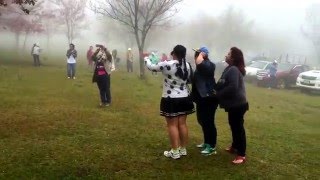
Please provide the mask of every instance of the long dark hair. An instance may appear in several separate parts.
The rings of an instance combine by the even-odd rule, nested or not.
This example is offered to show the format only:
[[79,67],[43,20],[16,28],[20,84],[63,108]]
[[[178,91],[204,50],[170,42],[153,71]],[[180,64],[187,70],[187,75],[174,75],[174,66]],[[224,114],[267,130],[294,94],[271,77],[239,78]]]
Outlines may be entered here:
[[[186,59],[186,49],[185,47],[181,45],[176,45],[178,46],[175,46],[172,52],[177,58],[177,59],[179,62],[178,66],[177,67],[177,71],[175,75],[178,77],[179,77],[184,80],[186,80],[188,79],[188,75]],[[184,66],[184,67],[182,70],[182,66]]]
[[244,77],[246,73],[245,68],[245,66],[244,59],[242,51],[238,48],[237,47],[233,47],[229,50],[231,50],[231,58],[233,59],[232,63],[233,61],[232,65],[236,66],[242,74]]

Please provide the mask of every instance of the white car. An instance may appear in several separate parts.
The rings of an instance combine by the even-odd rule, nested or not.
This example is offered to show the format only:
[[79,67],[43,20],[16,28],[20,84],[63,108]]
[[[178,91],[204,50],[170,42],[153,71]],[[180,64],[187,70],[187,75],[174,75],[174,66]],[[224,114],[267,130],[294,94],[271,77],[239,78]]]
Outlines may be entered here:
[[299,76],[297,78],[296,84],[297,86],[306,90],[320,90],[320,70],[310,70],[312,71],[307,71],[299,74]]
[[273,63],[269,61],[256,61],[254,62],[248,66],[245,67],[246,73],[247,78],[254,79],[256,79],[257,72],[261,70],[266,70],[268,66],[269,66]]

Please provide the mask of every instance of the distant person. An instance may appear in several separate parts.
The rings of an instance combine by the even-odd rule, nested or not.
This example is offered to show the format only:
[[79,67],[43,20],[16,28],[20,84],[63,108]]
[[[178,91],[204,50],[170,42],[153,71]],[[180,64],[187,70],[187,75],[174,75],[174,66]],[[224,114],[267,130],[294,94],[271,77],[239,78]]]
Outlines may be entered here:
[[96,82],[99,89],[101,104],[100,102],[100,107],[109,106],[111,102],[110,81],[110,77],[112,69],[112,56],[105,46],[103,45],[99,45],[98,43],[97,48],[97,49],[94,53],[92,57],[92,58],[95,63],[95,68],[92,80],[92,82]]
[[274,88],[278,87],[277,86],[276,73],[277,75],[277,66],[278,64],[276,60],[270,65],[271,66],[267,69],[270,77],[269,81],[268,86],[269,89]]
[[243,54],[241,50],[233,46],[226,57],[226,62],[228,63],[228,67],[223,71],[222,75],[217,84],[217,96],[219,100],[220,107],[225,109],[228,114],[228,119],[229,123],[232,133],[232,144],[225,150],[230,153],[236,154],[236,158],[232,162],[235,164],[241,164],[245,162],[246,158],[246,135],[244,127],[244,115],[249,108],[249,105],[246,98],[246,93],[244,81],[245,71],[245,67]]
[[201,148],[201,154],[206,155],[211,155],[217,153],[216,149],[217,133],[215,122],[215,113],[218,105],[218,101],[215,94],[215,88],[216,84],[214,75],[215,71],[215,64],[210,61],[209,56],[209,51],[205,46],[195,50],[195,55],[194,55],[196,67],[194,74],[192,85],[192,97],[196,105],[196,109],[197,119],[199,123],[202,128],[204,140],[202,144],[197,145],[198,148]]
[[155,64],[152,63],[149,57],[145,57],[146,67],[151,71],[155,71],[162,72],[164,77],[163,86],[162,96],[160,106],[160,115],[165,117],[167,124],[168,132],[171,145],[171,150],[167,151],[164,151],[164,156],[169,158],[178,159],[182,156],[188,155],[186,148],[188,140],[188,130],[186,122],[187,115],[194,112],[194,106],[192,101],[189,97],[189,88],[187,84],[191,76],[191,68],[190,64],[186,62],[186,49],[183,45],[178,45],[174,47],[172,53],[173,60],[166,61]]
[[161,58],[161,62],[169,60],[168,59],[168,58],[166,54],[164,53],[163,53]]
[[69,46],[69,49],[68,49],[66,54],[67,58],[67,78],[69,79],[73,78],[71,79],[76,79],[76,75],[75,77],[76,71],[76,65],[77,51],[75,49],[75,45],[71,43]]
[[117,49],[113,49],[112,52],[112,56],[115,63],[115,68],[119,68],[120,60],[120,58],[118,58],[117,53]]
[[40,43],[35,43],[32,48],[31,53],[32,57],[33,55],[34,65],[35,67],[39,67],[41,65],[40,60],[40,54],[41,50],[39,44]]
[[93,51],[93,46],[90,46],[87,52],[87,57],[88,65],[89,67],[93,67],[93,63],[92,56],[94,52]]
[[128,48],[127,55],[127,72],[133,72],[133,54],[131,48]]

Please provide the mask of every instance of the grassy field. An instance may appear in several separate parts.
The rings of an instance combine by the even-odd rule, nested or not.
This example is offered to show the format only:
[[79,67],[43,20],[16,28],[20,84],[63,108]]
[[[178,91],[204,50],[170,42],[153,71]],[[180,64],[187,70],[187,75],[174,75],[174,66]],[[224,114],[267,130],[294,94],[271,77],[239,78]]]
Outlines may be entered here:
[[298,91],[292,90],[269,90],[247,85],[247,93],[250,104],[250,111],[246,114],[245,123],[247,134],[247,163],[240,166],[231,165],[232,156],[222,150],[230,144],[230,133],[226,114],[223,110],[219,109],[216,116],[216,123],[218,131],[218,154],[207,157],[201,156],[195,145],[202,142],[202,134],[194,114],[188,117],[190,140],[188,148],[188,156],[176,161],[163,157],[163,151],[170,149],[164,119],[158,115],[161,90],[160,86],[161,76],[156,77],[149,74],[146,80],[139,80],[137,74],[128,74],[122,71],[118,71],[112,74],[112,105],[107,108],[98,108],[99,101],[97,85],[91,83],[91,72],[83,63],[78,66],[77,80],[67,80],[65,74],[65,65],[60,60],[44,62],[45,66],[38,68],[31,67],[31,58],[25,56],[26,61],[14,60],[7,55],[1,54],[0,61],[0,179],[159,179],[292,179],[318,179],[320,175],[319,169],[320,133],[320,96],[302,94]]

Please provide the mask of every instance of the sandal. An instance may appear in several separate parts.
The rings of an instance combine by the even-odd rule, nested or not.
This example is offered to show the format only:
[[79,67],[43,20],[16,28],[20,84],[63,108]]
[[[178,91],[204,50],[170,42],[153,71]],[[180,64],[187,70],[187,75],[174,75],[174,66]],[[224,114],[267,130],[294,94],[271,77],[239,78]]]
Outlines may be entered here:
[[234,164],[243,164],[246,160],[247,159],[243,156],[238,156],[231,162]]

